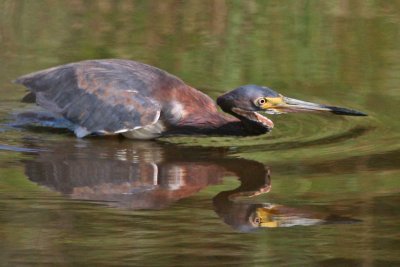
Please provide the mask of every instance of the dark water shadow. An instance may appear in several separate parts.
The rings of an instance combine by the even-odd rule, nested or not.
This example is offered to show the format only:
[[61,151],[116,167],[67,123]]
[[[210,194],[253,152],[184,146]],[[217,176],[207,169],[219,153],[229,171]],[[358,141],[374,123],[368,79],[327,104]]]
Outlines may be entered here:
[[112,206],[131,210],[166,209],[178,200],[190,197],[208,186],[221,184],[225,176],[235,176],[242,182],[238,188],[218,193],[213,199],[214,210],[225,223],[241,231],[247,231],[262,227],[286,227],[298,225],[306,226],[330,223],[352,223],[358,220],[318,211],[308,208],[290,207],[276,203],[260,203],[254,199],[255,196],[268,193],[271,189],[271,181],[270,170],[260,162],[234,157],[229,154],[226,148],[187,147],[156,142],[142,142],[110,138],[108,139],[89,139],[85,140],[69,139],[62,142],[54,142],[42,145],[36,141],[26,141],[25,146],[30,149],[36,149],[37,153],[28,160],[24,160],[26,174],[30,180],[74,199],[106,203]]

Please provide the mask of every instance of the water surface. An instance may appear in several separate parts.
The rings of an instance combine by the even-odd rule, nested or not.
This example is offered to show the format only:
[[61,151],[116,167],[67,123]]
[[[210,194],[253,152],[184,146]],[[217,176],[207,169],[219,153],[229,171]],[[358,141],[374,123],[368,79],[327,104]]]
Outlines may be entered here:
[[[334,1],[324,2],[302,1],[183,1],[66,1],[5,1],[0,1],[0,261],[4,266],[29,265],[57,265],[61,266],[96,265],[185,266],[189,265],[320,266],[400,266],[398,226],[400,155],[398,108],[400,76],[400,7],[396,1]],[[255,137],[236,138],[218,137],[178,137],[142,142],[116,138],[89,138],[78,140],[68,131],[34,127],[13,128],[14,114],[31,107],[18,101],[26,93],[23,88],[10,82],[20,75],[55,65],[86,59],[111,57],[137,60],[163,68],[214,98],[226,91],[243,84],[268,85],[284,95],[309,101],[348,107],[366,112],[370,116],[361,118],[326,115],[294,114],[271,117],[276,126],[272,133]]]

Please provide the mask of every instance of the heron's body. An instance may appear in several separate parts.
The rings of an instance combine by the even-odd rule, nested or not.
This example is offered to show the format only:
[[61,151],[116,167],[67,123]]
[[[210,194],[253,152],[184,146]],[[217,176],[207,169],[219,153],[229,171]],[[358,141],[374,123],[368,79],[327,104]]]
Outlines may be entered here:
[[222,109],[234,116],[219,112],[215,103],[211,98],[186,84],[178,78],[160,69],[138,62],[126,60],[110,59],[106,60],[91,60],[68,64],[29,74],[19,78],[15,81],[25,86],[31,91],[25,99],[35,100],[37,104],[53,113],[63,117],[73,124],[75,133],[79,138],[91,134],[122,134],[130,138],[141,139],[150,139],[162,136],[179,134],[250,135],[260,134],[268,132],[273,126],[271,121],[257,113],[259,107],[253,107],[247,99],[240,99],[244,92],[245,97],[255,96],[263,92],[275,98],[281,96],[266,87],[249,86],[232,92],[220,97],[218,103]]
[[[224,126],[229,127],[239,126],[239,120],[218,112],[214,101],[206,95],[192,88],[176,77],[160,69],[144,64],[132,61],[112,59],[108,60],[92,60],[69,64],[41,71],[21,77],[15,81],[24,85],[35,95],[36,101],[42,107],[65,117],[76,125],[75,134],[80,137],[93,133],[111,134],[120,133],[132,138],[143,139],[155,138],[169,133],[180,134],[188,133],[193,131],[206,134],[216,131],[223,130]],[[206,128],[198,129],[194,127],[200,120]]]

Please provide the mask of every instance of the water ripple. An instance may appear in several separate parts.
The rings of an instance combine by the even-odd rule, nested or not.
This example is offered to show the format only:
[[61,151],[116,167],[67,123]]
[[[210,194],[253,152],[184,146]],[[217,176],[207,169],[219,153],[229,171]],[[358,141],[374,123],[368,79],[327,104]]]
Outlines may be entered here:
[[370,120],[358,121],[355,122],[348,118],[332,116],[320,116],[303,114],[298,116],[286,116],[274,117],[276,127],[272,132],[265,135],[250,137],[213,137],[209,138],[189,137],[185,137],[165,138],[164,141],[189,146],[221,146],[230,147],[231,149],[249,152],[260,151],[283,150],[308,147],[338,143],[356,139],[360,140],[366,135],[372,132],[378,127],[376,123]]

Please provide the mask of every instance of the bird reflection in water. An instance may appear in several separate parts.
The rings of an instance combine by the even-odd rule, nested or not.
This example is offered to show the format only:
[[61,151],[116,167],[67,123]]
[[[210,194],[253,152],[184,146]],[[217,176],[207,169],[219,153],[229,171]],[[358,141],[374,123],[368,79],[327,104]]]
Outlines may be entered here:
[[[241,182],[239,187],[235,189],[218,193],[213,199],[214,210],[223,221],[234,228],[243,231],[248,231],[261,227],[284,227],[298,225],[312,225],[336,222],[348,223],[357,221],[349,218],[314,212],[300,208],[294,208],[279,204],[261,203],[255,200],[255,196],[269,192],[271,188],[271,179],[269,169],[259,162],[229,156],[226,148],[187,147],[157,142],[123,141],[116,139],[112,139],[105,142],[100,140],[75,140],[59,143],[48,144],[45,149],[38,149],[37,155],[32,159],[25,162],[27,176],[32,181],[75,199],[99,202],[105,202],[109,205],[131,210],[146,209],[164,209],[180,199],[187,198],[210,185],[221,184],[224,177],[229,176],[236,176]],[[27,147],[38,147],[31,143]]]

